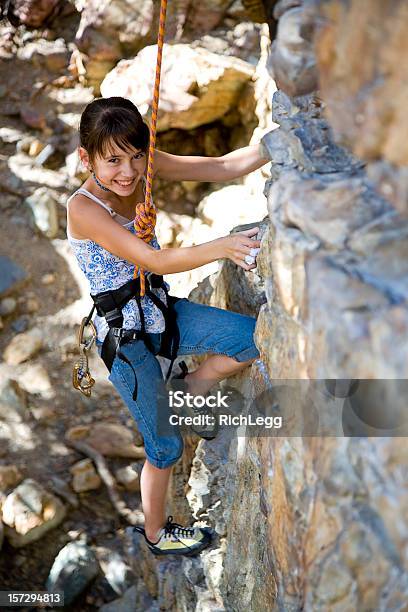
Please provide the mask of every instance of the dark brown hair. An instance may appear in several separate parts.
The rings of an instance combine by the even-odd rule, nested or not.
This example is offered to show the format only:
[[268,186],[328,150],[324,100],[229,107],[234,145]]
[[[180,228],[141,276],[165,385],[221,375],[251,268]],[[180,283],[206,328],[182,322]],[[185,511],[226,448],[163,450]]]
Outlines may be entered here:
[[86,149],[91,161],[93,161],[97,155],[102,157],[109,153],[109,145],[114,142],[118,147],[125,151],[131,146],[146,152],[149,146],[150,134],[149,129],[135,105],[129,100],[122,97],[97,98],[86,106],[82,114],[79,128],[80,146]]

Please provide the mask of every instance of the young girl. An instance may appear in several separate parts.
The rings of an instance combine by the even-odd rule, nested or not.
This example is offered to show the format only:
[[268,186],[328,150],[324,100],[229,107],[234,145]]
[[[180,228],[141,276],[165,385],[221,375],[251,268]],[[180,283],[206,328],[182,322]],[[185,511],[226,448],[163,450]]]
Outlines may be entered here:
[[[162,375],[156,354],[161,354],[161,341],[165,327],[165,312],[159,305],[168,303],[167,284],[154,282],[163,275],[191,270],[213,261],[227,258],[246,270],[252,270],[256,264],[247,264],[245,258],[261,244],[255,238],[258,228],[233,234],[193,247],[160,249],[155,235],[148,243],[137,236],[134,228],[135,204],[144,201],[145,174],[150,130],[132,101],[119,97],[94,100],[86,107],[81,117],[79,155],[83,164],[90,172],[89,178],[67,201],[67,237],[80,266],[89,281],[91,294],[116,295],[115,290],[131,282],[136,265],[146,271],[147,293],[139,299],[128,299],[115,314],[122,318],[113,333],[127,336],[110,365],[110,380],[126,403],[143,436],[147,458],[141,474],[141,494],[145,523],[143,533],[153,554],[195,554],[209,544],[210,537],[206,528],[185,528],[165,518],[166,495],[172,466],[183,454],[183,440],[177,428],[168,436],[158,435],[158,390]],[[205,393],[212,384],[234,374],[250,365],[259,355],[253,340],[255,318],[192,302],[184,298],[173,302],[171,311],[178,330],[177,355],[211,353],[197,370],[184,376],[188,391]],[[168,180],[218,182],[231,180],[257,169],[268,161],[262,154],[258,145],[245,147],[218,158],[173,155],[156,150],[154,158],[154,175]],[[104,312],[105,316],[95,316],[99,352],[110,332],[112,314]],[[140,331],[143,326],[146,333],[141,336]]]

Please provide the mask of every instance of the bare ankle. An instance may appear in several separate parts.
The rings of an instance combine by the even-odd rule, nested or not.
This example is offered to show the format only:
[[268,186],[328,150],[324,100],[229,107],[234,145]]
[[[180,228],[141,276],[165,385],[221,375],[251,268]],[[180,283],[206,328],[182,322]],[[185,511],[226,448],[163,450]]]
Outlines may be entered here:
[[145,533],[146,537],[149,541],[154,543],[158,541],[162,527],[154,528],[146,528],[145,526]]

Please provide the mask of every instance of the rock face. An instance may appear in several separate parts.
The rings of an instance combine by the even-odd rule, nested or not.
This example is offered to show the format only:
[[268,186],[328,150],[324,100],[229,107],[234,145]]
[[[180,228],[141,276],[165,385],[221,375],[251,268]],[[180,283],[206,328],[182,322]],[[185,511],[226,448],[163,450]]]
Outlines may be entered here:
[[269,62],[269,66],[278,87],[282,89],[292,96],[306,94],[316,89],[318,76],[312,38],[313,29],[307,26],[301,0],[294,1],[278,4],[275,10],[275,16],[280,17],[275,40],[273,42]]
[[[273,98],[273,119],[280,127],[264,139],[272,161],[270,178],[265,187],[268,209],[257,270],[258,282],[226,263],[192,293],[192,299],[257,315],[256,342],[262,356],[247,373],[230,382],[247,397],[238,405],[243,416],[264,411],[283,418],[271,431],[243,427],[238,438],[227,429],[211,441],[201,441],[176,475],[175,491],[185,487],[192,517],[205,520],[217,533],[213,545],[194,560],[178,560],[178,572],[168,570],[167,561],[151,561],[139,541],[132,540],[132,552],[139,551],[137,571],[162,609],[206,609],[335,612],[346,610],[400,610],[408,596],[406,472],[408,468],[406,402],[408,387],[407,321],[408,317],[407,222],[393,206],[393,193],[376,189],[361,158],[353,155],[351,148],[368,158],[366,143],[379,135],[353,126],[357,115],[357,101],[373,109],[372,120],[392,130],[379,109],[387,100],[370,98],[378,92],[366,77],[375,75],[375,58],[384,51],[374,35],[375,53],[357,52],[351,41],[360,41],[360,50],[371,33],[371,21],[358,3],[330,0],[323,2],[279,2],[278,10],[286,19],[287,34],[307,35],[308,45],[297,48],[320,67],[324,60],[335,70],[322,76],[322,92],[299,96],[312,86],[299,67],[307,66],[307,57],[293,57],[290,45],[271,57],[282,68],[282,85],[294,98],[278,90]],[[406,20],[401,19],[402,3],[374,3],[372,20],[382,33],[388,20],[389,49],[397,48]],[[401,60],[375,84],[383,91],[391,88],[390,105],[399,104],[394,74],[406,68]],[[321,32],[313,21],[312,6],[328,19]],[[345,49],[353,49],[351,71],[344,69]],[[188,512],[174,500],[175,513],[188,519]],[[347,147],[338,143],[334,134],[345,131]],[[317,41],[318,59],[313,58],[313,42]],[[327,108],[335,98],[335,106],[324,115],[327,95]],[[331,127],[331,111],[339,114]],[[386,148],[377,151],[385,161]],[[303,30],[308,22],[314,31]],[[338,83],[334,84],[338,61]]]
[[[265,369],[253,367],[251,380],[254,394],[275,379],[297,379],[301,395],[297,399],[299,427],[285,430],[288,434],[308,436],[301,398],[306,391],[298,379],[379,379],[358,401],[330,398],[319,413],[318,404],[309,435],[321,434],[319,438],[284,437],[284,431],[274,436],[247,437],[239,442],[230,477],[235,479],[224,563],[223,591],[229,605],[238,610],[282,609],[301,610],[377,609],[384,600],[386,609],[398,609],[407,594],[405,546],[406,529],[400,530],[407,507],[401,476],[407,459],[402,438],[382,438],[383,434],[403,435],[408,426],[392,399],[386,406],[393,417],[384,417],[383,399],[396,394],[396,403],[406,402],[406,386],[398,398],[399,380],[386,382],[386,378],[406,378],[408,365],[406,342],[400,343],[400,335],[406,336],[408,274],[405,255],[407,224],[384,198],[377,194],[358,161],[335,143],[311,96],[293,101],[278,92],[274,98],[274,119],[282,126],[265,140],[272,157],[272,179],[266,186],[270,224],[258,260],[258,270],[264,280],[267,300],[259,313],[256,336]],[[324,438],[323,433],[335,434],[335,401],[340,401],[337,414],[340,435],[373,434],[374,439]],[[384,585],[394,583],[392,594]]]
[[[350,2],[333,0],[329,2],[305,2],[307,11],[319,26],[315,31],[315,46],[321,92],[327,106],[326,114],[337,135],[351,148],[356,155],[370,161],[368,171],[381,193],[396,205],[401,212],[407,213],[408,172],[406,168],[408,161],[408,129],[404,114],[407,89],[407,65],[399,59],[406,56],[406,34],[408,26],[408,7],[403,0]],[[369,28],[364,16],[369,9]]]

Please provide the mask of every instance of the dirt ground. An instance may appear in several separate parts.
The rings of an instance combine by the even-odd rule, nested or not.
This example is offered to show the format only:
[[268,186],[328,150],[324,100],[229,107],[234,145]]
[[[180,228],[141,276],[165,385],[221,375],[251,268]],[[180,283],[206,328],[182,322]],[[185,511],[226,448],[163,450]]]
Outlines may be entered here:
[[[1,201],[0,254],[6,255],[27,272],[28,282],[12,296],[22,299],[17,311],[3,320],[4,327],[0,335],[0,350],[1,354],[15,333],[12,324],[25,317],[29,328],[39,327],[43,333],[44,347],[30,362],[43,364],[51,380],[55,397],[46,400],[39,394],[28,394],[27,423],[30,427],[35,445],[33,450],[10,451],[2,440],[0,461],[5,464],[17,464],[25,478],[33,478],[52,491],[49,478],[57,476],[69,485],[71,477],[69,467],[84,457],[64,444],[64,434],[70,427],[103,421],[119,422],[131,428],[137,433],[133,422],[113,388],[106,380],[107,371],[95,353],[92,360],[92,372],[98,382],[91,398],[86,398],[72,387],[71,378],[72,364],[75,358],[72,348],[75,343],[75,328],[69,320],[63,325],[46,325],[43,317],[54,315],[80,297],[78,287],[65,260],[57,253],[50,240],[32,232],[29,215],[21,201],[12,196],[3,196]],[[123,531],[127,525],[114,511],[104,486],[100,490],[78,494],[78,509],[67,505],[67,516],[59,527],[49,532],[38,541],[21,549],[13,549],[5,540],[0,555],[0,589],[44,590],[44,584],[55,556],[62,547],[81,533],[86,534],[88,544],[95,546],[102,546],[123,553]],[[119,597],[101,574],[82,598],[75,603],[73,610],[94,610],[104,603]],[[25,315],[24,301],[27,294],[36,297],[41,307],[37,313]],[[140,508],[140,496],[122,490],[121,494],[131,508]],[[131,463],[128,459],[108,459],[110,471]],[[50,408],[47,418],[35,418],[36,409]],[[55,282],[45,286],[41,281],[43,275],[54,274]]]

